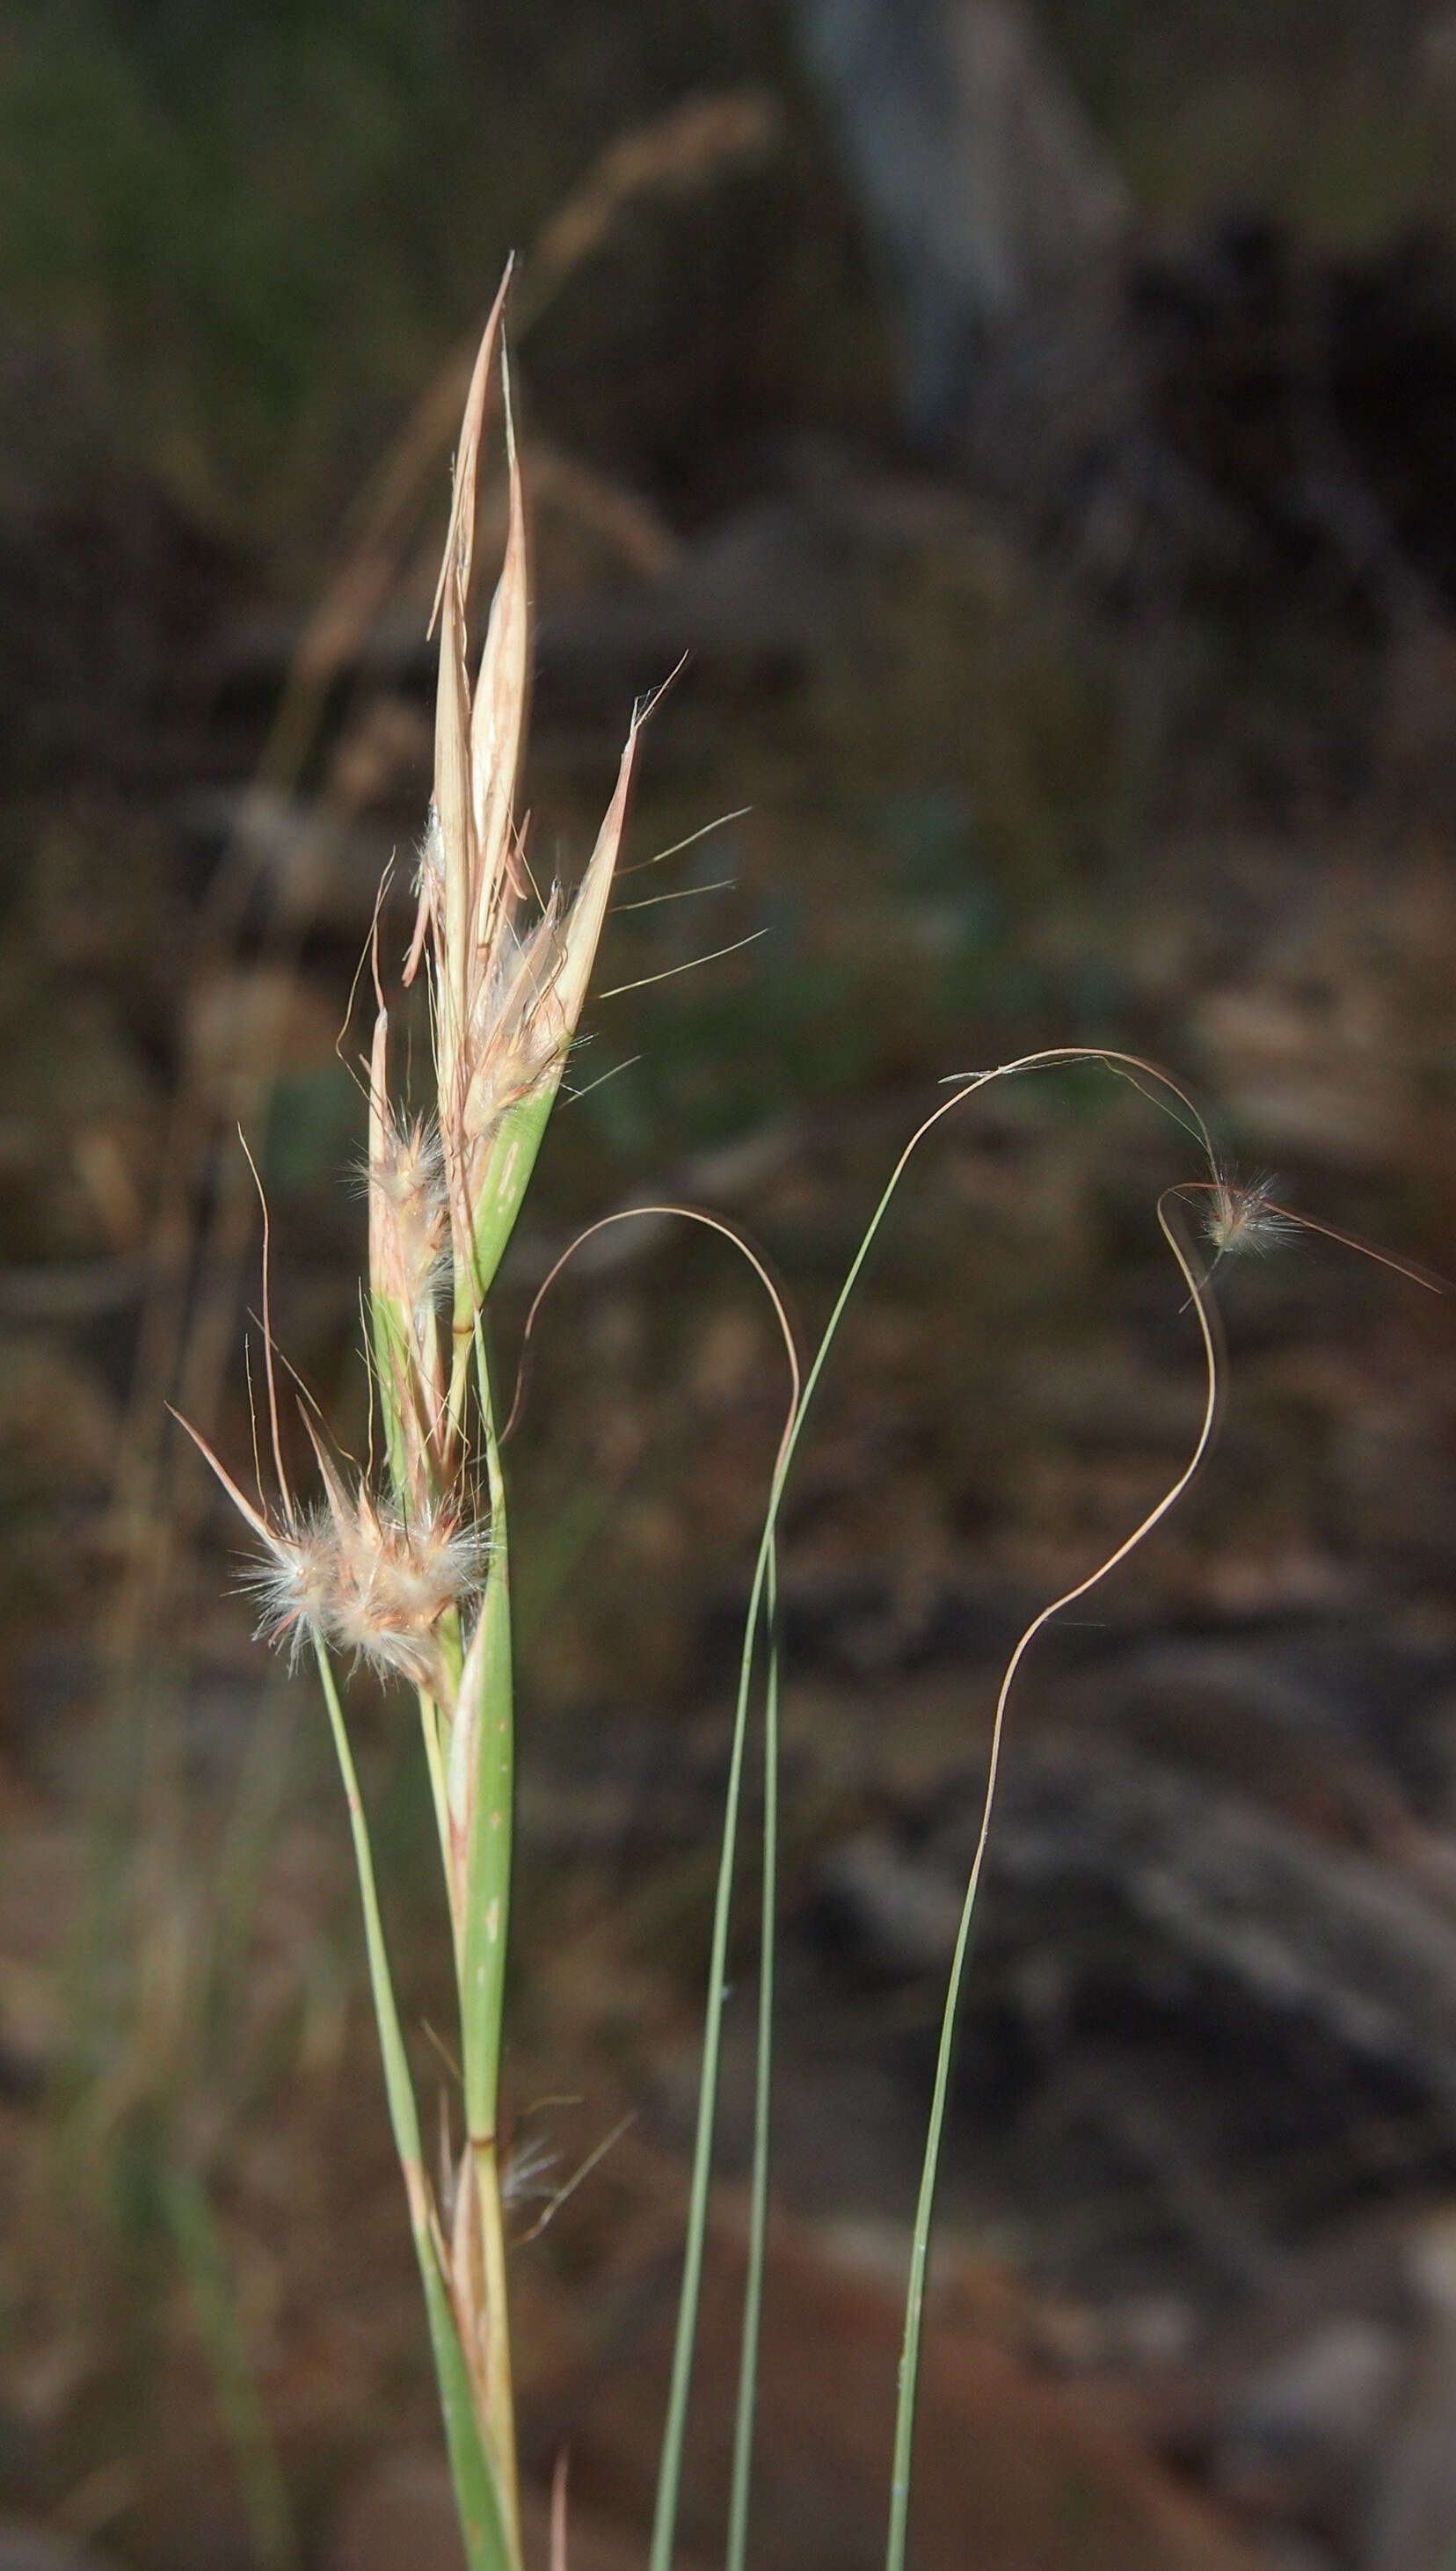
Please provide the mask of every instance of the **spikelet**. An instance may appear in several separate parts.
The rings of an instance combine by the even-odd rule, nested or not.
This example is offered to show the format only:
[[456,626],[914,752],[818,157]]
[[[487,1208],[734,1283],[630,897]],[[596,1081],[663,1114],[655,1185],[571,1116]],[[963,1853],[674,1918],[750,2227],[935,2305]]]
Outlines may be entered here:
[[[311,1638],[429,1690],[454,1719],[462,1635],[456,1624],[446,1655],[440,1630],[479,1597],[486,1575],[490,1528],[477,1523],[468,1497],[464,1380],[479,1313],[514,1224],[585,1001],[620,845],[642,712],[634,714],[610,804],[574,899],[534,892],[515,806],[530,675],[527,521],[501,328],[508,277],[497,295],[475,363],[456,458],[450,520],[435,606],[439,643],[433,798],[420,854],[417,913],[404,980],[429,961],[438,1106],[435,1118],[403,1116],[389,1100],[388,1019],[374,949],[376,1008],[368,1084],[369,1316],[374,1376],[388,1466],[387,1490],[347,1485],[304,1415],[324,1486],[321,1506],[303,1512],[286,1489],[279,1449],[267,1303],[264,1206],[264,1348],[279,1503],[271,1514],[246,1498],[200,1437],[196,1440],[255,1536],[261,1556],[248,1576],[267,1638],[294,1658]],[[473,681],[468,621],[482,440],[492,388],[498,379],[505,434],[509,501],[505,550]]]
[[242,1583],[259,1603],[257,1636],[286,1651],[291,1667],[315,1640],[434,1693],[444,1692],[447,1676],[439,1638],[442,1620],[477,1600],[485,1582],[490,1550],[488,1527],[465,1517],[452,1501],[432,1504],[413,1517],[378,1497],[363,1481],[350,1490],[305,1416],[324,1486],[323,1504],[303,1513],[285,1488],[276,1518],[251,1503],[196,1429],[182,1422],[254,1536],[261,1551]]
[[442,1150],[436,1125],[429,1119],[401,1120],[388,1099],[388,1018],[381,1001],[377,1011],[370,1059],[368,1168],[369,1301],[375,1375],[392,1485],[398,1502],[420,1519],[434,1507],[447,1479],[441,1444],[445,1397],[439,1306],[448,1272],[449,1225]]
[[[253,1636],[285,1651],[291,1671],[313,1638],[326,1636],[331,1603],[336,1589],[336,1549],[331,1521],[325,1511],[318,1510],[291,1524],[273,1525],[267,1520],[245,1511],[262,1547],[262,1555],[245,1569],[240,1586],[253,1597],[260,1612]],[[238,1490],[219,1472],[236,1503],[243,1506]],[[220,1468],[206,1445],[202,1449],[217,1472]]]
[[377,1219],[377,1239],[371,1241],[370,1270],[375,1290],[389,1292],[408,1311],[417,1329],[435,1312],[443,1286],[448,1248],[448,1218],[445,1200],[443,1154],[437,1127],[430,1118],[418,1115],[406,1122],[386,1108],[368,1171],[371,1211]]
[[475,1597],[483,1583],[489,1541],[482,1530],[458,1520],[448,1508],[409,1523],[362,1488],[353,1497],[351,1519],[337,1549],[335,1586],[323,1605],[324,1633],[339,1649],[369,1663],[379,1674],[394,1673],[439,1697],[445,1690],[445,1675],[439,1643],[440,1620]]
[[1209,1188],[1204,1230],[1217,1260],[1227,1257],[1262,1257],[1291,1240],[1300,1228],[1300,1220],[1272,1201],[1275,1179],[1266,1176],[1245,1187],[1236,1186],[1226,1173],[1218,1170]]
[[[418,913],[404,977],[410,980],[427,948],[431,959],[440,1127],[455,1278],[455,1329],[466,1334],[485,1297],[515,1219],[586,996],[620,843],[639,723],[633,718],[616,788],[576,896],[568,907],[556,890],[538,902],[526,867],[515,806],[529,689],[530,627],[526,515],[502,335],[504,281],[486,327],[471,381],[456,459],[451,515],[436,600],[440,636],[433,801],[420,861]],[[492,383],[499,374],[509,474],[506,547],[473,686],[468,621],[482,437]]]
[[350,1490],[304,1414],[323,1485],[332,1547],[329,1581],[316,1625],[323,1639],[382,1673],[394,1673],[436,1695],[445,1691],[445,1673],[438,1639],[441,1619],[467,1604],[483,1586],[489,1550],[488,1530],[464,1517],[452,1499],[428,1500],[414,1513],[379,1499],[364,1482]]
[[1226,1257],[1263,1255],[1303,1234],[1330,1241],[1432,1292],[1442,1294],[1454,1290],[1447,1280],[1388,1254],[1338,1228],[1302,1214],[1273,1200],[1272,1189],[1278,1183],[1267,1176],[1241,1189],[1214,1163],[1214,1177],[1209,1182],[1194,1184],[1180,1193],[1205,1195],[1209,1201],[1203,1228],[1213,1251],[1213,1266]]

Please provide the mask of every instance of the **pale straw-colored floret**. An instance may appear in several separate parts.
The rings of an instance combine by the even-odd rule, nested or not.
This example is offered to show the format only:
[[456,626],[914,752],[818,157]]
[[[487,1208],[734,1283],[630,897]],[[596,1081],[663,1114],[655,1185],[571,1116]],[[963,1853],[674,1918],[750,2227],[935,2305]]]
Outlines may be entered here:
[[432,798],[428,811],[425,830],[420,844],[415,889],[429,899],[443,900],[445,857],[444,842],[437,808]]
[[446,1678],[439,1631],[446,1617],[470,1606],[484,1588],[490,1551],[489,1525],[465,1516],[451,1499],[408,1516],[362,1482],[350,1489],[309,1424],[326,1496],[323,1505],[302,1513],[286,1493],[277,1520],[252,1504],[195,1429],[183,1422],[259,1543],[262,1557],[249,1567],[243,1584],[259,1603],[258,1636],[285,1650],[291,1666],[310,1643],[321,1642],[433,1692],[442,1690]]
[[265,1550],[243,1583],[259,1602],[258,1636],[285,1650],[291,1667],[315,1639],[419,1686],[435,1688],[441,1679],[439,1628],[442,1620],[478,1595],[483,1584],[489,1547],[487,1532],[444,1511],[411,1523],[363,1487],[350,1494],[335,1484],[327,1505],[293,1527],[254,1522]]
[[254,1636],[285,1650],[291,1670],[315,1637],[323,1636],[336,1582],[336,1546],[331,1522],[326,1511],[314,1510],[293,1526],[274,1527],[257,1517],[250,1518],[265,1550],[243,1573],[241,1586],[256,1600],[260,1613]]
[[[540,902],[526,860],[516,802],[530,670],[530,613],[526,519],[501,332],[504,285],[487,326],[474,369],[456,459],[452,509],[436,601],[440,633],[433,800],[420,858],[418,912],[404,979],[429,955],[440,1124],[457,1287],[457,1333],[487,1288],[504,1235],[483,1246],[479,1228],[502,1220],[487,1179],[492,1154],[509,1111],[554,1091],[581,1015],[620,844],[639,718],[634,719],[611,802],[577,893],[568,905],[556,890]],[[477,659],[467,623],[474,555],[477,484],[490,387],[499,375],[507,457],[507,533],[502,565]]]
[[1273,1201],[1274,1179],[1266,1176],[1240,1188],[1222,1171],[1217,1171],[1209,1190],[1205,1230],[1216,1258],[1263,1256],[1289,1241],[1300,1228],[1299,1220]]
[[554,888],[540,917],[523,933],[509,915],[501,916],[485,976],[475,1000],[469,1045],[463,1050],[469,1075],[460,1118],[461,1143],[467,1159],[467,1186],[507,1107],[529,1097],[559,1070],[571,1043],[572,1027],[556,994],[565,956],[558,890]]
[[382,1502],[364,1482],[350,1491],[310,1425],[309,1431],[323,1482],[332,1537],[331,1583],[318,1627],[324,1639],[382,1671],[395,1671],[414,1684],[438,1690],[443,1680],[438,1630],[442,1619],[480,1593],[489,1554],[488,1528],[462,1515],[452,1498],[427,1502],[407,1514],[393,1502]]
[[369,1289],[373,1318],[373,1352],[394,1490],[418,1520],[449,1481],[439,1443],[444,1404],[444,1376],[438,1305],[449,1267],[450,1231],[443,1148],[435,1121],[421,1116],[407,1122],[395,1113],[388,1098],[388,1016],[380,993],[370,1057],[368,1150]]
[[[445,1650],[441,1630],[482,1592],[490,1535],[468,1513],[467,1379],[485,1297],[514,1221],[544,1120],[509,1129],[513,1109],[549,1106],[577,1029],[613,882],[643,708],[634,717],[607,812],[575,896],[536,892],[516,802],[530,671],[530,604],[524,500],[502,343],[503,285],[477,356],[457,453],[452,509],[436,603],[440,632],[433,798],[418,860],[418,912],[404,980],[428,966],[438,1115],[408,1118],[390,1102],[386,1009],[375,924],[372,958],[376,1008],[368,1081],[369,1327],[387,1492],[368,1475],[350,1489],[304,1415],[323,1481],[323,1506],[305,1513],[288,1493],[280,1451],[264,1253],[263,1346],[278,1507],[255,1507],[203,1447],[256,1538],[262,1555],[248,1582],[261,1606],[261,1630],[295,1658],[308,1638],[401,1675],[452,1703],[457,1634]],[[507,537],[499,578],[478,649],[468,630],[481,444],[492,383],[499,377],[507,460]]]
[[336,1589],[326,1608],[326,1636],[342,1650],[364,1659],[381,1672],[395,1672],[414,1684],[439,1692],[442,1677],[439,1638],[440,1621],[479,1592],[484,1578],[488,1541],[481,1528],[463,1523],[444,1510],[409,1523],[361,1490],[355,1498],[353,1522],[341,1535],[336,1556]]
[[374,1290],[388,1293],[413,1315],[417,1326],[436,1308],[448,1277],[449,1233],[442,1146],[434,1119],[418,1116],[405,1123],[386,1108],[367,1174],[371,1208],[377,1215],[377,1253],[370,1278]]
[[1438,1294],[1452,1290],[1445,1280],[1389,1255],[1338,1228],[1299,1213],[1272,1199],[1273,1179],[1265,1177],[1241,1189],[1214,1163],[1213,1179],[1181,1192],[1208,1197],[1203,1229],[1214,1253],[1214,1266],[1225,1257],[1263,1255],[1290,1242],[1299,1233],[1330,1241]]

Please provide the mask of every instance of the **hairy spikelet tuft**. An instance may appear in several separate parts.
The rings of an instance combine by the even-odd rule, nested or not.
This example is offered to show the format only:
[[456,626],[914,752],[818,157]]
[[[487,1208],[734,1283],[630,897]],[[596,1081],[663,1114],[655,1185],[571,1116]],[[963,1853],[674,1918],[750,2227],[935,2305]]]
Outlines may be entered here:
[[1217,1260],[1226,1257],[1262,1257],[1289,1241],[1301,1227],[1298,1219],[1273,1202],[1274,1178],[1266,1176],[1244,1188],[1237,1187],[1225,1174],[1217,1174],[1209,1190],[1204,1230]]
[[386,1109],[367,1173],[371,1204],[378,1193],[380,1254],[373,1283],[376,1290],[392,1292],[418,1322],[437,1304],[448,1275],[449,1227],[445,1190],[443,1153],[437,1126],[432,1118],[416,1117],[406,1123]]
[[489,1547],[486,1531],[442,1509],[408,1523],[392,1509],[381,1509],[367,1490],[356,1495],[352,1523],[340,1530],[334,1593],[327,1606],[327,1635],[341,1649],[363,1659],[381,1673],[394,1672],[415,1685],[438,1691],[442,1683],[438,1634],[440,1620],[478,1594],[483,1584]]
[[258,1636],[285,1650],[292,1667],[306,1646],[317,1639],[386,1674],[399,1675],[415,1686],[435,1687],[442,1681],[438,1629],[444,1616],[467,1605],[483,1588],[489,1552],[488,1531],[443,1508],[411,1522],[363,1486],[348,1494],[334,1478],[327,1505],[296,1526],[261,1526],[262,1557],[244,1575],[243,1585],[259,1602]]
[[320,1508],[294,1526],[275,1529],[263,1523],[259,1531],[264,1550],[245,1570],[240,1585],[255,1599],[260,1611],[254,1635],[285,1651],[291,1670],[315,1637],[323,1636],[336,1583],[334,1531],[328,1513]]

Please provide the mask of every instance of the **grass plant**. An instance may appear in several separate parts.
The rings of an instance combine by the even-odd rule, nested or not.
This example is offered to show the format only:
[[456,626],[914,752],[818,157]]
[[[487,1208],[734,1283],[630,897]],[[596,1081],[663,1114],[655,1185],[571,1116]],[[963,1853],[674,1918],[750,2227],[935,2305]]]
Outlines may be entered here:
[[[498,2113],[511,1869],[513,1703],[507,1509],[485,1325],[489,1292],[519,1213],[584,1002],[620,844],[638,727],[631,728],[614,794],[575,900],[537,899],[515,810],[529,668],[527,539],[502,336],[504,281],[476,357],[456,459],[454,497],[436,606],[440,643],[433,802],[421,857],[418,917],[404,978],[428,966],[437,1100],[429,1114],[406,1115],[389,1094],[388,1009],[375,947],[376,1016],[367,1072],[369,1256],[367,1345],[383,1455],[356,1480],[346,1477],[305,1408],[324,1499],[301,1505],[285,1470],[264,1254],[263,1364],[275,1499],[255,1504],[204,1447],[260,1548],[252,1579],[266,1632],[295,1658],[312,1647],[349,1809],[388,2102],[424,2291],[462,2526],[472,2567],[521,2561]],[[441,2186],[430,2185],[383,1932],[370,1838],[334,1670],[335,1658],[362,1660],[416,1694],[454,1946],[464,2131]],[[505,424],[510,495],[505,557],[473,678],[469,623],[478,478],[488,399],[499,381]]]
[[[501,2168],[500,2097],[511,1884],[514,1694],[505,1430],[489,1338],[490,1301],[578,1029],[614,882],[642,717],[633,715],[613,795],[575,897],[537,889],[516,808],[530,661],[528,535],[503,336],[503,282],[469,380],[437,606],[439,645],[433,801],[421,851],[417,918],[403,977],[428,976],[435,1097],[425,1109],[398,1100],[389,1081],[390,1009],[376,931],[371,952],[376,1013],[364,1082],[368,1116],[368,1264],[365,1340],[378,1449],[359,1472],[344,1469],[309,1405],[301,1409],[322,1496],[304,1503],[286,1472],[263,1241],[262,1372],[273,1497],[251,1499],[199,1434],[198,1441],[253,1537],[261,1630],[294,1660],[314,1660],[347,1802],[387,2100],[423,2291],[469,2571],[523,2571]],[[958,1078],[899,1154],[806,1367],[767,1271],[728,1223],[686,1208],[640,1207],[705,1223],[746,1255],[773,1307],[786,1347],[789,1392],[746,1611],[719,1857],[690,2205],[650,2565],[668,2571],[674,2557],[708,2222],[739,1821],[756,1713],[763,1765],[759,1971],[748,2251],[727,2546],[728,2571],[748,2562],[757,2342],[765,2261],[770,2141],[778,1735],[777,1544],[787,1476],[837,1334],[910,1163],[939,1128],[997,1082],[1088,1065],[1133,1085],[1191,1135],[1201,1174],[1165,1192],[1155,1211],[1202,1362],[1203,1395],[1182,1466],[1126,1536],[1028,1623],[1007,1664],[995,1706],[982,1817],[950,1963],[909,2258],[885,2556],[888,2571],[906,2561],[919,2348],[956,2018],[972,1937],[1010,1698],[1024,1656],[1047,1623],[1114,1572],[1177,1504],[1201,1466],[1215,1424],[1220,1372],[1207,1286],[1212,1266],[1304,1220],[1226,1177],[1199,1108],[1165,1072],[1130,1053],[1069,1045]],[[338,1668],[360,1660],[413,1692],[418,1711],[453,1947],[463,2132],[449,2138],[439,2180],[428,2172]],[[477,492],[488,412],[497,390],[507,459],[508,509],[503,561],[482,634],[472,617]],[[254,2460],[256,2512],[266,2518],[275,2501],[250,2410],[238,2429]],[[202,2279],[212,2270],[198,2205],[178,2208]],[[525,1325],[528,1342],[564,1258],[540,1288]],[[557,2492],[552,2553],[565,2564],[564,2510]]]

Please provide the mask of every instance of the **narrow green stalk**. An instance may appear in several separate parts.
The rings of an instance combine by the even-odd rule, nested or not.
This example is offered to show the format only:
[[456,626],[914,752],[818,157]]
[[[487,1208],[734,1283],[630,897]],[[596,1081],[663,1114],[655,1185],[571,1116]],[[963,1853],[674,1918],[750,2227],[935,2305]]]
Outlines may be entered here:
[[473,1334],[490,1503],[491,1563],[481,1613],[482,1672],[467,1853],[461,2015],[465,2109],[471,2168],[480,2218],[485,2302],[487,2414],[510,2522],[519,2542],[515,2424],[499,2146],[499,2100],[512,1864],[514,1770],[514,1705],[507,1501],[482,1324],[477,1311]]
[[[775,1869],[777,1745],[776,1575],[773,1530],[786,1457],[782,1445],[775,1466],[770,1509],[761,1534],[744,1629],[721,1842],[684,2264],[660,2462],[651,2552],[652,2571],[669,2571],[675,2537],[706,2236],[720,2060],[729,1913],[754,1653],[764,1592],[769,1596],[769,1701],[765,1721],[764,1957],[760,1957],[759,2054],[754,2155],[756,2211],[750,2216],[744,2341],[746,2428],[734,2435],[744,2460],[735,2469],[735,2513],[745,2526],[752,2401],[766,2210],[768,2073],[771,2055],[773,1878]],[[790,1426],[799,1401],[799,1367],[792,1332],[778,1292],[756,1253],[728,1224],[698,1209],[650,1204],[608,1215],[579,1235],[540,1286],[526,1322],[527,1340],[542,1301],[570,1258],[596,1233],[622,1222],[667,1215],[694,1222],[731,1241],[747,1260],[767,1293],[783,1334],[792,1385]]]
[[[844,1311],[915,1142],[900,1160],[873,1215],[833,1306],[780,1449],[754,1570],[745,1622],[716,1892],[705,2035],[679,2313],[660,2470],[649,2571],[671,2571],[707,2227],[726,1987],[727,1953],[753,1652],[775,1547],[778,1511],[804,1417]],[[958,1097],[937,1111],[921,1132],[960,1101]],[[758,2288],[745,2288],[745,2317],[749,2293],[756,2309]],[[771,2029],[760,2026],[760,2042],[771,2043]],[[745,2519],[746,2491],[738,2506]],[[735,2456],[740,2441],[735,2427]]]
[[[784,1490],[807,1412],[852,1295],[908,1165],[933,1129],[987,1085],[1020,1072],[1096,1063],[1142,1087],[1138,1074],[1151,1075],[1182,1100],[1183,1093],[1145,1061],[1110,1049],[1059,1046],[971,1076],[925,1118],[905,1144],[889,1176],[840,1286],[791,1416],[776,1464],[747,1607],[720,1851],[698,2111],[680,2298],[650,2558],[650,2571],[671,2571],[706,2237],[724,2011],[728,1931],[736,1843],[751,1663]],[[742,2427],[741,2404],[735,2429],[733,2521],[743,2541],[746,2522],[746,2466],[737,2459],[748,2433]],[[908,2449],[915,2392],[915,2370],[902,2368],[895,2443]],[[1212,1380],[1214,1360],[1197,1281],[1169,1235],[1198,1311]],[[1169,1507],[1198,1467],[1212,1427],[1212,1398],[1194,1460],[1154,1515]],[[750,2233],[750,2271],[745,2293],[745,2320],[751,2305],[756,2329],[758,2285],[752,2272],[755,2258],[761,2275],[761,2239],[755,2247]],[[1151,1517],[1096,1575],[1113,1567],[1147,1530]],[[759,2045],[770,2040],[760,2015]],[[922,2187],[927,2206],[933,2199],[933,2172],[928,2192]]]
[[456,1261],[453,1313],[453,1355],[447,1409],[455,1435],[462,1434],[472,1356],[476,1359],[477,1381],[483,1372],[477,1341],[480,1316],[511,1236],[554,1108],[564,1062],[527,1097],[506,1110],[491,1144],[473,1210],[473,1233],[467,1256]]
[[498,1445],[487,1393],[482,1404],[491,1514],[491,1560],[475,1647],[482,1654],[482,1676],[466,1866],[465,1967],[462,2006],[466,2111],[472,2139],[494,2135],[499,2089],[512,1856],[514,1741],[513,1664],[506,1495]]
[[681,2289],[650,2555],[650,2571],[670,2571],[675,2540],[707,2227],[721,2055],[728,1933],[754,1644],[766,1573],[767,1540],[759,1547],[746,1622],[728,1770],[712,1930],[707,2008]]
[[765,1587],[765,1610],[768,1642],[764,1708],[760,1917],[753,2134],[744,2297],[726,2563],[728,2571],[745,2571],[768,2204],[777,1875],[780,1648],[776,1546],[769,1551]]
[[485,2299],[487,2405],[489,2427],[498,2464],[503,2504],[517,2554],[521,2546],[512,2356],[509,2322],[508,2276],[499,2141],[495,2135],[472,2141],[471,2160],[481,2227],[482,2274]]
[[416,2106],[383,1935],[369,1835],[344,1719],[326,1650],[319,1642],[315,1655],[347,1804],[365,1933],[366,1952],[392,2131],[406,2192],[413,2238],[424,2292],[456,2500],[470,2571],[521,2571],[520,2548],[512,2532],[499,2477],[476,2420],[470,2377],[451,2304],[423,2166]]
[[925,2287],[932,2220],[953,2053],[955,2028],[979,1885],[979,1863],[973,1870],[962,1907],[941,2024],[932,2098],[914,2220],[897,2389],[885,2571],[902,2571],[906,2543]]
[[[450,1825],[445,1762],[441,1735],[442,1715],[437,1700],[422,1686],[416,1692],[433,1809],[447,1888],[450,1881]],[[457,1981],[463,1969],[463,1955],[459,1923],[455,1916],[455,1905],[450,1903],[451,1921],[455,1950]]]
[[[963,1101],[964,1090],[935,1110],[904,1150],[875,1209],[834,1303],[788,1427],[777,1462],[755,1564],[745,1622],[716,1889],[698,2109],[679,2308],[663,2439],[649,2571],[671,2571],[706,2241],[726,1990],[727,1954],[752,1663],[784,1487],[808,1407],[850,1297],[911,1155],[930,1128]],[[746,2490],[737,2506],[745,2521]],[[771,2033],[760,2026],[760,2041],[771,2041]],[[741,2440],[735,2427],[735,2458]]]
[[397,1386],[412,1379],[415,1361],[413,1343],[404,1315],[384,1294],[371,1290],[367,1298],[374,1377],[378,1392],[390,1484],[397,1497],[408,1491],[408,1462],[403,1423],[400,1416]]
[[483,1669],[473,1789],[474,1807],[467,1846],[462,1986],[462,2061],[467,2122],[474,2142],[494,2135],[499,2089],[512,1853],[513,1761],[509,1597],[504,1554],[496,1552],[481,1609]]
[[1166,1198],[1158,1206],[1158,1222],[1184,1280],[1200,1330],[1205,1368],[1205,1407],[1192,1453],[1177,1477],[1135,1527],[1090,1573],[1037,1612],[1019,1637],[1002,1676],[995,1707],[979,1830],[965,1891],[943,2007],[932,2096],[912,2237],[897,2392],[885,2562],[887,2571],[903,2571],[908,2523],[915,2418],[930,2238],[958,2012],[990,1831],[1009,1699],[1020,1666],[1035,1637],[1064,1610],[1084,1598],[1121,1564],[1175,1505],[1198,1473],[1212,1436],[1218,1394],[1216,1353],[1202,1284],[1169,1220]]

